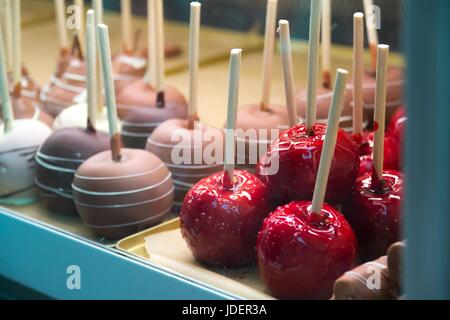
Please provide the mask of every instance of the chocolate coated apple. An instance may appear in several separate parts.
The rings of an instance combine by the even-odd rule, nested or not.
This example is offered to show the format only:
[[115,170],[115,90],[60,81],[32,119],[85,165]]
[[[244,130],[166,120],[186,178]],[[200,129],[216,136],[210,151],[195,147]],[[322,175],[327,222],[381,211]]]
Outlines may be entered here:
[[76,209],[74,204],[71,185],[73,180],[75,171],[88,158],[102,151],[109,150],[110,146],[110,139],[107,133],[91,129],[73,128],[63,128],[55,131],[50,136],[42,145],[38,151],[36,157],[37,166],[36,173],[36,183],[40,190],[40,194],[46,206],[51,210],[57,213],[75,213]]
[[174,211],[178,212],[181,208],[184,199],[188,191],[200,180],[210,175],[219,171],[223,168],[223,159],[222,161],[223,150],[218,150],[223,147],[223,131],[217,128],[207,126],[197,122],[192,130],[188,126],[188,120],[184,119],[169,119],[160,124],[153,132],[147,141],[146,149],[160,158],[167,166],[172,173],[174,183],[175,191]]
[[[267,185],[271,193],[273,204],[278,205],[295,200],[310,200],[313,194],[326,128],[324,124],[316,124],[311,133],[307,132],[306,125],[298,125],[283,132],[277,140],[271,146],[269,150],[260,160],[257,166],[257,174]],[[334,156],[331,166],[325,201],[332,204],[341,203],[350,193],[359,169],[359,158],[357,146],[348,134],[339,128]]]
[[83,222],[99,235],[112,239],[118,239],[146,228],[162,221],[169,212],[173,202],[173,184],[170,172],[158,157],[144,150],[130,149],[123,148],[120,161],[113,160],[110,151],[105,151],[92,156],[81,165],[76,172],[72,185],[75,204]]
[[[322,86],[317,88],[317,122],[322,123],[326,123],[328,118],[328,114],[333,94],[333,90]],[[346,89],[344,105],[339,122],[340,127],[348,131],[352,128],[352,115],[351,94],[350,90]],[[305,89],[299,91],[296,95],[296,104],[298,112],[299,117],[302,119],[301,123],[303,123],[306,118],[307,102],[307,90]]]
[[282,130],[287,128],[288,121],[287,117],[286,110],[280,106],[270,106],[270,108],[262,110],[260,105],[256,104],[244,106],[238,109],[236,128],[237,142],[236,163],[238,168],[245,169],[253,172],[260,156],[266,152],[272,141],[276,139]]
[[44,110],[53,117],[56,117],[63,109],[72,105],[76,102],[76,98],[83,92],[85,88],[86,76],[85,63],[80,53],[61,53],[61,55],[55,73],[44,87],[40,94],[40,98]]
[[404,181],[403,176],[400,172],[393,170],[384,170],[382,181],[376,181],[372,184],[373,177],[370,172],[358,178],[351,195],[344,205],[343,210],[344,214],[355,231],[360,248],[360,257],[365,261],[373,259],[385,254],[389,246],[400,239],[401,216],[403,193],[403,185]]
[[262,278],[275,297],[280,298],[305,299],[327,299],[331,297],[333,292],[333,285],[336,279],[353,267],[357,256],[357,243],[353,230],[342,214],[325,204],[321,213],[323,218],[317,218],[317,214],[309,214],[310,201],[298,201],[279,207],[265,219],[262,227],[258,234],[256,247],[258,267]]
[[254,262],[256,237],[264,219],[270,211],[268,200],[268,191],[265,185],[254,175],[244,170],[234,170],[234,185],[232,189],[224,188],[223,183],[224,172],[219,172],[201,180],[189,191],[183,203],[180,216],[182,235],[196,259],[210,265],[222,267],[235,267],[247,265]]
[[[117,95],[117,101],[118,115],[120,119],[124,119],[128,114],[128,112],[138,108],[154,107],[158,104],[157,93],[144,79],[140,79],[133,82],[121,90]],[[165,106],[169,104],[179,105],[181,107],[186,108],[187,104],[185,97],[177,90],[173,87],[167,86],[164,90],[164,101],[163,105]]]

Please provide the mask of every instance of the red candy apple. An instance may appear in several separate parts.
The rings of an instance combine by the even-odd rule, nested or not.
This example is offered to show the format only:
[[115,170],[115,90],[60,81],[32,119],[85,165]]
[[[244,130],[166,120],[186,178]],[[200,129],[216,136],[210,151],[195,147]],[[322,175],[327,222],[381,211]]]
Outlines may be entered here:
[[[400,158],[401,146],[398,140],[392,136],[388,135],[385,135],[384,140],[384,156],[383,165],[385,169],[397,170],[401,170]],[[368,172],[372,172],[372,168],[373,158],[372,160],[373,142],[374,138],[373,133],[368,134],[364,133],[362,137],[362,141],[359,145],[358,151],[360,155],[360,164],[358,176],[361,176]]]
[[266,186],[255,176],[246,171],[240,170],[234,170],[234,186],[230,189],[224,187],[223,183],[224,173],[220,172],[199,181],[187,194],[183,203],[180,216],[182,234],[194,256],[199,260],[208,264],[223,267],[235,267],[249,264],[255,260],[255,247],[256,237],[264,219],[271,210],[268,201],[268,191]]
[[395,113],[392,117],[387,130],[387,134],[398,140],[401,143],[403,143],[404,132],[406,123],[407,121],[406,110],[404,106],[401,106]]
[[355,236],[349,224],[339,212],[325,204],[321,213],[323,219],[318,219],[316,214],[311,214],[308,209],[312,202],[300,201],[290,203],[277,209],[266,218],[258,235],[256,248],[258,264],[262,278],[272,293],[279,298],[328,299],[332,294],[334,281],[345,272],[353,267],[357,256],[357,244]]
[[403,177],[400,172],[392,170],[387,170],[383,172],[383,179],[372,184],[372,173],[367,173],[358,179],[349,200],[344,205],[343,212],[355,231],[360,248],[360,256],[364,261],[374,259],[386,254],[389,245],[396,241],[400,240],[401,210],[403,187]]
[[[326,129],[326,125],[320,124],[315,124],[311,132],[307,132],[306,125],[298,125],[283,132],[271,146],[269,150],[260,160],[257,166],[257,174],[267,185],[273,196],[274,203],[278,205],[294,200],[308,200],[312,198],[317,173]],[[357,146],[345,131],[339,128],[335,151],[332,163],[325,201],[332,204],[341,203],[349,194],[357,176],[359,165],[359,160]],[[272,170],[278,161],[278,170]]]
[[403,177],[400,172],[393,170],[387,170],[386,157],[391,149],[390,143],[396,139],[385,135],[384,129],[386,102],[386,81],[387,61],[389,50],[388,45],[377,45],[377,70],[375,112],[374,116],[375,130],[373,137],[373,163],[371,172],[365,174],[358,179],[350,197],[343,207],[343,211],[356,233],[360,247],[360,255],[363,260],[370,260],[385,255],[390,244],[400,239],[400,227],[403,186]]
[[242,49],[232,49],[230,53],[229,96],[228,102],[224,166],[223,171],[203,179],[193,186],[184,199],[180,213],[181,231],[183,237],[195,257],[202,262],[216,266],[225,267],[236,267],[246,265],[255,260],[255,249],[256,237],[264,219],[271,210],[268,199],[268,187],[254,175],[244,170],[234,170],[234,162],[236,115],[240,65]]

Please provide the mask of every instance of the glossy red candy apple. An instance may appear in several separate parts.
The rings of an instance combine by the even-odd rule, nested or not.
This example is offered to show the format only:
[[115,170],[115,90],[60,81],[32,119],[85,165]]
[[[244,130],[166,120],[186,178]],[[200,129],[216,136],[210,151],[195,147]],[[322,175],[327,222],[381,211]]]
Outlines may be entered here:
[[189,191],[184,200],[180,214],[181,228],[182,235],[196,259],[210,265],[225,267],[235,267],[250,264],[255,260],[255,249],[256,237],[264,219],[271,210],[268,200],[268,189],[255,175],[243,170],[234,170],[234,185],[232,189],[224,188],[223,182],[224,172],[219,172],[201,180]]
[[373,178],[371,173],[367,173],[358,179],[354,188],[351,196],[344,205],[343,210],[344,214],[355,231],[360,248],[360,256],[364,261],[374,259],[386,254],[389,245],[401,239],[400,235],[401,219],[401,211],[404,179],[402,173],[394,170],[384,170],[383,177],[379,182],[372,183]]
[[392,117],[387,130],[387,134],[393,137],[399,141],[401,143],[403,143],[403,140],[405,127],[407,120],[406,110],[404,106],[401,106],[395,113]]
[[[296,200],[310,200],[312,197],[318,169],[326,129],[326,125],[315,124],[311,133],[307,132],[306,125],[298,125],[283,132],[271,146],[269,150],[260,160],[257,166],[257,174],[263,182],[267,184],[272,196],[272,201],[277,205]],[[341,203],[349,194],[356,179],[359,167],[359,159],[357,146],[348,134],[339,128],[335,151],[331,167],[329,181],[327,187],[325,202],[332,204]]]
[[[401,144],[394,136],[386,134],[384,138],[384,150],[383,167],[386,169],[397,170],[401,170],[400,156],[401,150]],[[358,149],[360,156],[360,164],[358,176],[362,176],[366,173],[371,172],[373,163],[372,155],[374,142],[374,137],[373,133],[369,133],[365,132],[361,137]]]
[[327,299],[331,297],[335,280],[354,266],[357,255],[357,245],[356,238],[352,229],[342,214],[325,204],[321,213],[323,218],[317,218],[317,214],[309,214],[310,201],[298,201],[279,207],[265,219],[262,228],[258,234],[256,248],[258,264],[262,278],[275,297],[280,298],[313,299]]

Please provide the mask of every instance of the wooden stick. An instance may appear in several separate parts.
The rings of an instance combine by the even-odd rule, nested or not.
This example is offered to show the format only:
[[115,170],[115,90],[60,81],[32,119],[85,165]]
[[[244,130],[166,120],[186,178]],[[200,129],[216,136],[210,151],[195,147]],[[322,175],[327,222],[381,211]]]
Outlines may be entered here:
[[289,127],[295,126],[298,122],[298,118],[297,109],[295,105],[294,80],[291,48],[291,44],[289,22],[286,20],[280,20],[279,23],[280,40],[281,50],[281,54],[283,70],[285,89],[286,103],[289,123]]
[[155,44],[156,40],[155,39],[155,9],[154,4],[155,4],[154,0],[147,0],[147,31],[148,29],[147,36],[148,36],[147,43],[147,53],[148,57],[146,75],[144,78],[149,86],[155,86],[156,63],[155,54],[155,49],[156,51]]
[[84,18],[85,13],[84,10],[84,0],[75,0],[74,3],[78,8],[80,13],[80,17],[77,33],[80,40],[81,44],[83,44],[85,31],[84,30],[85,23]]
[[278,0],[267,0],[267,6],[265,26],[264,50],[263,54],[262,77],[262,97],[260,106],[262,110],[269,110],[270,104],[270,91],[272,74],[273,56],[274,52],[275,34],[277,11]]
[[157,107],[164,107],[165,103],[164,98],[164,74],[165,68],[164,45],[164,20],[163,5],[162,0],[155,0],[155,25],[154,29],[155,35],[155,53],[156,67],[155,88],[158,94],[157,103]]
[[308,64],[308,74],[307,97],[306,126],[309,133],[315,124],[316,120],[316,100],[317,88],[318,62],[320,28],[321,10],[321,0],[311,0],[310,26],[309,35]]
[[321,43],[322,59],[322,68],[323,86],[326,88],[331,88],[331,0],[322,0],[322,27],[321,31],[322,39]]
[[[96,94],[97,100],[96,104],[97,108],[97,115],[101,115],[103,111],[104,101],[103,84],[103,80],[101,75],[102,71],[102,66],[100,62],[99,51],[96,56],[97,56],[96,61],[96,82],[97,80],[96,87],[97,92]],[[95,25],[103,23],[103,4],[102,0],[93,0],[93,4],[95,20]],[[97,45],[97,50],[100,51],[99,48],[100,44],[97,32],[95,37]]]
[[66,27],[65,22],[66,24],[65,2],[65,0],[55,0],[55,11],[59,40],[60,50],[64,52],[64,51],[68,51],[68,46],[69,48]]
[[362,126],[363,120],[363,84],[364,62],[363,58],[364,50],[364,15],[360,12],[356,12],[353,17],[353,80],[353,134],[361,134],[363,130]]
[[321,211],[323,207],[326,191],[332,160],[334,155],[339,125],[339,120],[343,106],[345,94],[345,90],[348,71],[343,69],[337,69],[333,95],[329,112],[327,127],[325,137],[323,144],[319,166],[313,196],[310,212],[319,216],[322,217]]
[[6,63],[8,72],[12,71],[13,67],[13,63],[12,30],[11,7],[11,0],[3,0],[3,9],[1,18],[3,22],[2,24],[4,41],[4,46]]
[[132,14],[131,10],[131,1],[129,0],[121,0],[121,18],[122,38],[123,50],[127,53],[131,53],[133,49],[132,38],[131,18]]
[[96,21],[96,25],[101,24],[103,24],[103,0],[92,0],[92,8],[94,9],[95,13]]
[[377,31],[372,24],[370,20],[373,16],[373,14],[371,11],[373,7],[373,0],[363,0],[364,9],[366,18],[366,26],[369,45],[370,50],[371,54],[371,71],[374,73],[377,67],[377,56],[378,36]]
[[12,11],[13,33],[13,44],[12,42],[13,48],[13,87],[15,88],[21,86],[22,70],[21,47],[21,21],[20,4],[20,0],[16,0],[12,2]]
[[103,77],[105,88],[106,103],[108,112],[108,119],[111,142],[112,159],[115,161],[121,161],[121,141],[120,132],[117,121],[117,115],[115,94],[113,78],[110,45],[108,30],[107,26],[103,24],[99,24],[97,28],[99,43]]
[[231,50],[230,54],[229,75],[228,103],[227,110],[227,122],[226,127],[224,168],[223,187],[226,189],[233,189],[233,179],[235,163],[235,136],[236,118],[238,102],[239,90],[240,66],[241,63],[242,49],[235,49],[237,48]]
[[191,2],[190,7],[190,21],[189,44],[189,96],[188,119],[188,129],[194,129],[194,123],[197,119],[198,99],[198,81],[199,59],[199,44],[200,24],[201,4],[198,2]]
[[97,55],[96,48],[97,44],[96,40],[95,23],[95,15],[93,9],[87,11],[86,26],[86,56],[87,78],[87,103],[88,109],[87,130],[95,130],[95,125],[97,112],[97,108],[96,103],[98,102],[97,93]]
[[5,52],[5,48],[3,38],[2,30],[0,30],[0,100],[2,108],[2,116],[4,124],[4,132],[7,133],[13,128],[14,116],[11,102],[9,92],[9,86],[7,73]]
[[378,187],[383,175],[384,142],[385,128],[386,93],[387,81],[387,69],[388,63],[387,63],[389,51],[389,45],[378,44],[377,59],[376,82],[375,102],[374,129],[373,165],[372,184],[376,189]]

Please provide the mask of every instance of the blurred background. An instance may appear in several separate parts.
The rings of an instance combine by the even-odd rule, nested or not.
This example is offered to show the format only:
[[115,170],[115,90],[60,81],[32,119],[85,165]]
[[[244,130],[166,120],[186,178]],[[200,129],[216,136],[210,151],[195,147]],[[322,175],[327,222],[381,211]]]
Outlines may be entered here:
[[[211,26],[243,31],[263,33],[264,27],[266,0],[199,0],[202,4],[202,24]],[[402,48],[403,28],[404,5],[402,0],[374,0],[374,4],[381,8],[381,30],[379,30],[380,43],[389,43],[392,50],[398,50]],[[357,11],[363,11],[363,0],[336,0],[332,1],[333,29],[332,36],[333,42],[341,44],[351,44],[352,38],[352,14]],[[308,34],[308,24],[310,0],[279,0],[278,18],[288,19],[291,23],[291,29],[295,38],[306,39]],[[170,20],[188,22],[189,4],[192,0],[164,0],[165,10],[165,17]],[[35,9],[24,12],[31,20],[33,16],[53,15],[53,0],[25,0],[23,6]],[[145,15],[147,0],[133,0],[133,12],[137,15]],[[120,0],[104,0],[104,9],[118,11],[120,7]],[[49,6],[42,6],[43,2],[47,2]],[[65,1],[70,4],[70,0]]]

